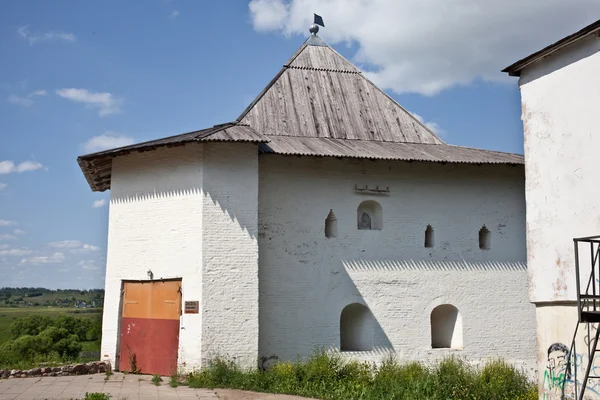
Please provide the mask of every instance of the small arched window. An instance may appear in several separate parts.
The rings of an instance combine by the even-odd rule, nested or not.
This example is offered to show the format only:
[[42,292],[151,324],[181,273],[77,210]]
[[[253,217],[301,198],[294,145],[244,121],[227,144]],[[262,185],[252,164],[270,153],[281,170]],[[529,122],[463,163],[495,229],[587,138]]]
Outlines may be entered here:
[[489,250],[491,247],[491,234],[490,232],[484,224],[483,226],[479,232],[479,248],[485,250]]
[[424,247],[426,248],[430,248],[434,247],[434,231],[431,225],[427,225],[425,232]]
[[325,220],[325,234],[326,238],[332,238],[337,237],[337,219],[332,209],[331,209],[327,216]]
[[374,318],[368,307],[358,303],[354,303],[345,307],[341,313],[340,322],[340,351],[370,351],[373,347],[373,326]]
[[432,348],[442,348],[463,349],[462,318],[457,308],[449,304],[444,304],[434,308],[431,314],[431,342]]
[[381,205],[377,202],[373,200],[362,201],[359,206],[357,210],[357,228],[360,230],[381,230],[383,226],[382,209]]

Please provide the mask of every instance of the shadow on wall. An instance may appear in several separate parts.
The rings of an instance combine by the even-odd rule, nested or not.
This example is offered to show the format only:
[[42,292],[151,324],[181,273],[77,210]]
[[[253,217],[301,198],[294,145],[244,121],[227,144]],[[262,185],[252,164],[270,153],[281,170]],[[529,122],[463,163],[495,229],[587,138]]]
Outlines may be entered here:
[[345,307],[342,311],[340,318],[340,351],[345,352],[373,351],[375,349],[391,349],[392,346],[387,336],[369,308],[362,304],[356,302]]
[[351,271],[393,271],[410,270],[451,271],[490,271],[494,270],[499,271],[527,271],[526,262],[481,261],[473,262],[466,261],[424,260],[342,260],[344,267]]
[[[257,235],[257,231],[256,220],[250,221],[245,220],[249,213],[247,211],[242,213],[241,207],[246,204],[241,196],[235,195],[238,201],[234,205],[230,200],[230,195],[219,193],[212,193],[199,187],[184,188],[161,191],[137,191],[134,193],[123,195],[111,195],[110,205],[132,204],[139,203],[147,203],[168,200],[173,202],[174,206],[178,200],[182,200],[182,208],[188,205],[183,203],[183,200],[196,196],[210,199],[214,206],[219,207],[223,214],[227,214],[230,219],[238,224],[242,230],[248,233],[249,237],[256,239]],[[144,217],[149,220],[159,215],[149,213]],[[161,221],[166,221],[160,214]],[[177,222],[173,221],[175,227]]]
[[[299,263],[293,269],[286,265],[259,263],[259,354],[262,359],[277,358],[281,360],[290,360],[296,357],[307,357],[317,348],[372,360],[383,358],[395,353],[393,346],[382,325],[344,266],[340,261],[334,269],[324,268],[320,265]],[[269,251],[270,242],[263,237],[259,237],[259,260],[263,252]],[[296,281],[295,290],[281,291],[280,281]],[[295,332],[292,337],[288,332]]]

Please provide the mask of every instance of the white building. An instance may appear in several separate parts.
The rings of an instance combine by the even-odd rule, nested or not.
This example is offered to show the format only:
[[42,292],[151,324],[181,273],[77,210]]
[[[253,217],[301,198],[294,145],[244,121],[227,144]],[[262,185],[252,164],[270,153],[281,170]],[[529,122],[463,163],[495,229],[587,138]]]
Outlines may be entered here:
[[[570,386],[581,385],[589,359],[587,344],[594,339],[596,328],[589,334],[584,323],[580,326],[571,360],[577,363],[577,380],[573,369],[566,371],[566,354],[571,347],[578,320],[574,246],[573,239],[600,234],[600,188],[598,184],[598,152],[600,145],[600,20],[579,31],[515,63],[503,70],[513,76],[519,76],[525,144],[527,224],[527,263],[529,270],[529,295],[536,308],[538,368],[540,385],[546,397],[560,398],[564,374]],[[581,279],[581,293],[585,292],[591,265],[589,244],[582,243],[580,247]],[[600,381],[592,378],[585,395],[600,395]],[[599,375],[600,359],[592,367],[593,375]]]
[[535,368],[535,310],[527,295],[523,156],[448,145],[362,75],[358,69],[322,41],[314,32],[235,122],[185,134],[83,156],[78,161],[93,191],[111,190],[102,354],[118,369],[141,368],[142,372],[170,373],[176,368],[199,368],[218,355],[234,358],[242,365],[253,366],[270,359],[288,359],[307,355],[319,347],[368,360],[378,360],[391,353],[401,360],[432,361],[454,353],[474,361],[501,357],[531,370]]

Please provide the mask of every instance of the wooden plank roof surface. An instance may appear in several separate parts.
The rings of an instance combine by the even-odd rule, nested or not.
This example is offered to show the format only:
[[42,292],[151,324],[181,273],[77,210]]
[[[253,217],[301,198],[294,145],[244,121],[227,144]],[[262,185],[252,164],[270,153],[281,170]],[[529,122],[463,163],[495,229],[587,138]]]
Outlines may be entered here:
[[78,162],[92,191],[110,190],[112,159],[133,152],[151,151],[161,147],[181,146],[192,142],[231,141],[257,143],[261,154],[346,157],[389,160],[489,164],[523,164],[523,155],[483,150],[447,145],[406,110],[370,81],[351,63],[313,34],[294,54],[272,80],[240,116],[237,121],[183,134],[103,151],[78,157]]
[[263,134],[272,135],[345,139],[437,144],[444,142],[384,92],[363,76],[357,68],[327,45],[316,46],[304,44],[263,91],[239,117],[238,121],[248,124]]
[[496,164],[519,165],[524,164],[524,156],[517,154],[485,150],[442,144],[405,143],[321,138],[301,137],[269,136],[270,140],[258,146],[262,154],[272,154],[306,156],[337,157],[389,160],[480,164]]

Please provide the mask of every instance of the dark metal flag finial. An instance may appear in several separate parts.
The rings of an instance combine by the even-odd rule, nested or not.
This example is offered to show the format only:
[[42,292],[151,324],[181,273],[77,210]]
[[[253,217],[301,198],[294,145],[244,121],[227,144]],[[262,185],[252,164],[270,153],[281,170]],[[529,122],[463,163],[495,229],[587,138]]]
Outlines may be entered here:
[[323,27],[324,27],[324,23],[322,17],[316,14],[314,14],[314,23],[310,26],[309,31],[311,34],[315,35],[318,33],[319,29],[319,25]]
[[319,26],[325,27],[324,24],[322,17],[316,14],[314,14],[314,24],[321,25]]

